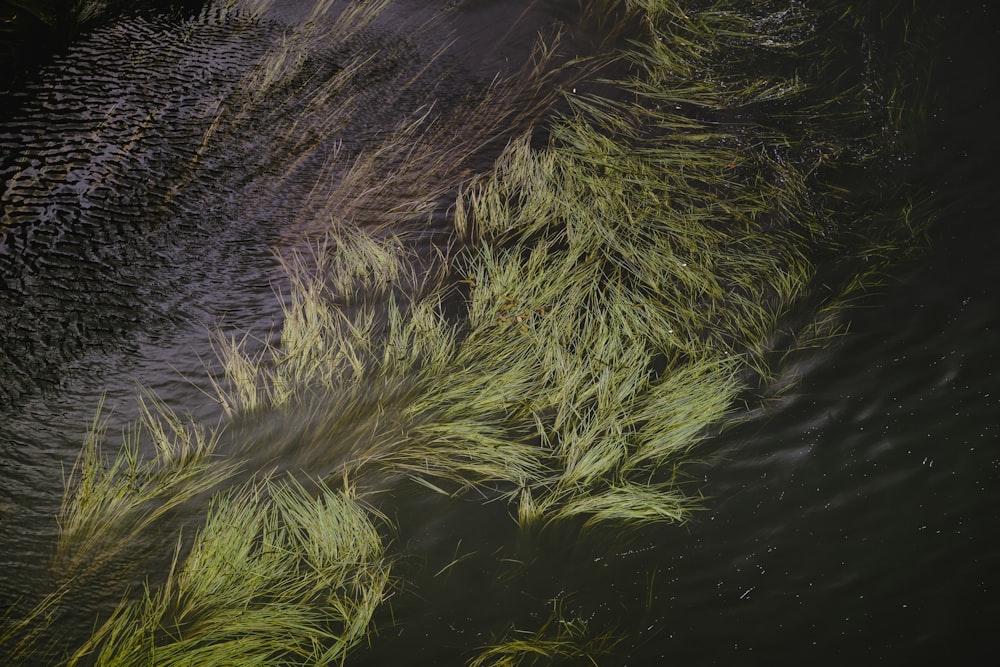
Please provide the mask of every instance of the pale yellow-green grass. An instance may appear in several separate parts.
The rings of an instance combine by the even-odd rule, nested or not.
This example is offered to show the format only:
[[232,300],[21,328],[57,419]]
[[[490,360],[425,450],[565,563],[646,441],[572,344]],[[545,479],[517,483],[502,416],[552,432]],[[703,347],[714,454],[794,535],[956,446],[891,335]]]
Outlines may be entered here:
[[105,665],[241,665],[340,664],[349,650],[367,637],[371,616],[382,601],[390,581],[382,540],[369,512],[346,493],[320,487],[318,491],[307,491],[293,480],[251,482],[214,499],[205,522],[184,559],[177,558],[166,581],[155,590],[147,589],[139,602],[125,601],[65,663]]
[[[202,494],[212,490],[236,473],[239,466],[237,461],[221,459],[217,454],[218,432],[182,417],[152,396],[140,402],[142,416],[136,426],[123,434],[122,443],[116,452],[108,453],[102,445],[107,435],[99,412],[83,444],[79,458],[66,481],[66,490],[58,521],[59,539],[53,562],[54,572],[74,577],[101,571],[111,560],[120,556],[126,559],[140,537],[159,528],[159,523],[174,510]],[[140,452],[143,441],[155,448],[155,456],[143,457]]]

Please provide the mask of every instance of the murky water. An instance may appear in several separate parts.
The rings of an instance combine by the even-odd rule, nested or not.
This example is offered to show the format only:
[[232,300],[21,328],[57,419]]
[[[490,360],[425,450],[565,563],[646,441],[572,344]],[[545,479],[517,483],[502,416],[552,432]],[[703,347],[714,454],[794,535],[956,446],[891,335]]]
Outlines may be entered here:
[[[829,351],[802,360],[800,385],[765,417],[709,442],[711,460],[690,469],[693,487],[706,495],[705,508],[689,525],[647,528],[624,537],[545,535],[540,543],[520,543],[505,508],[427,498],[399,508],[401,570],[414,576],[384,619],[370,650],[357,652],[356,664],[456,664],[470,647],[488,644],[514,624],[537,628],[558,598],[564,615],[631,635],[606,664],[931,664],[987,664],[995,643],[991,621],[1000,615],[1000,386],[996,376],[1000,323],[996,170],[993,156],[1000,97],[989,51],[997,36],[995,10],[942,6],[948,35],[927,60],[940,97],[927,121],[927,141],[904,169],[917,188],[934,194],[941,213],[929,250],[851,314],[852,332]],[[212,116],[204,100],[221,86],[235,87],[257,52],[281,31],[248,26],[234,49],[233,26],[195,21],[192,34],[218,49],[209,66],[184,52],[170,54],[171,65],[124,71],[105,65],[125,48],[109,37],[72,52],[53,66],[57,85],[32,92],[21,119],[0,131],[3,181],[19,174],[4,196],[3,333],[0,462],[0,605],[43,590],[63,480],[103,392],[114,412],[113,431],[134,415],[135,382],[204,419],[213,419],[217,408],[205,395],[209,326],[264,332],[280,320],[281,273],[270,250],[282,237],[269,221],[294,217],[302,194],[270,168],[281,142],[263,155],[216,154],[211,177],[196,183],[175,166],[189,159]],[[558,3],[533,5],[504,52],[472,48],[519,18],[509,2],[465,2],[450,19],[467,41],[468,78],[523,55],[535,28],[567,10]],[[390,32],[426,21],[428,4],[412,1],[384,19]],[[161,101],[149,81],[184,94]],[[135,139],[144,151],[116,153],[139,129]],[[31,155],[26,168],[20,146],[53,147]],[[154,20],[141,29],[154,44],[159,28]],[[502,548],[518,558],[498,563],[493,553]],[[94,73],[111,69],[120,76],[112,83]],[[110,214],[121,223],[112,229],[98,223]],[[98,196],[102,179],[117,197]],[[176,129],[170,137],[153,136],[162,126]],[[32,179],[58,186],[36,191]],[[372,128],[354,126],[358,138]]]

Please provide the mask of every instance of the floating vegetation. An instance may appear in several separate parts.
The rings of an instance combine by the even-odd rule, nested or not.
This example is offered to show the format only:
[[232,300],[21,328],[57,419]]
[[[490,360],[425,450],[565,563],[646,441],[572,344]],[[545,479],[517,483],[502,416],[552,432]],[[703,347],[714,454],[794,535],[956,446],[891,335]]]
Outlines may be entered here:
[[347,651],[367,637],[369,619],[383,599],[390,578],[380,536],[367,511],[347,494],[320,488],[318,495],[292,482],[250,483],[232,492],[214,497],[207,519],[182,564],[175,563],[166,581],[154,591],[147,589],[139,602],[124,602],[69,659],[66,665],[87,664],[109,665],[231,665],[252,663],[262,665],[342,663]]
[[619,639],[610,633],[594,636],[588,631],[587,624],[579,620],[564,618],[556,604],[552,614],[538,630],[531,632],[512,630],[504,640],[484,649],[482,653],[467,663],[471,667],[514,667],[530,665],[547,665],[570,660],[577,664],[584,664],[584,659],[588,664],[599,665],[599,658],[612,652]]
[[[226,421],[214,429],[186,423],[154,398],[146,403],[141,428],[157,446],[154,458],[143,460],[137,437],[127,437],[117,457],[103,459],[99,421],[68,484],[56,563],[73,578],[121,559],[181,504],[208,503],[204,524],[189,544],[181,533],[168,575],[136,599],[126,598],[69,659],[69,664],[329,664],[363,641],[390,582],[387,548],[392,487],[414,483],[423,492],[507,503],[521,531],[543,531],[557,524],[611,531],[686,520],[694,504],[683,482],[683,467],[707,438],[751,415],[763,396],[781,389],[790,353],[826,343],[840,326],[839,313],[912,248],[920,230],[909,206],[877,182],[900,111],[880,89],[864,50],[844,56],[842,41],[864,22],[845,7],[820,11],[786,3],[591,2],[586,15],[610,17],[628,39],[616,56],[561,69],[576,88],[559,102],[542,93],[557,61],[545,47],[525,70],[468,100],[451,119],[417,108],[371,148],[321,170],[283,258],[290,281],[278,343],[218,336],[215,344],[223,367],[214,384]],[[472,665],[530,664],[610,651],[613,638],[590,639],[583,623],[555,619],[536,633],[512,636],[474,658]],[[312,115],[345,79],[334,78],[305,101],[278,95],[301,111],[287,131],[290,171],[336,130],[339,119]],[[284,89],[309,51],[293,41],[252,75],[258,92],[218,117],[233,127],[257,113],[267,90]],[[428,254],[419,221],[446,212],[454,231]],[[487,171],[472,167],[501,138],[506,145]],[[361,54],[337,76],[365,76],[368,61]],[[265,110],[277,120],[292,107],[271,100]]]
[[[136,539],[151,529],[173,510],[203,493],[213,490],[236,472],[236,462],[220,462],[216,456],[217,432],[208,431],[200,424],[186,422],[168,407],[152,399],[152,404],[142,402],[142,418],[132,431],[125,434],[119,450],[113,458],[108,457],[100,445],[106,435],[99,413],[83,445],[78,462],[66,482],[66,491],[59,519],[59,542],[54,560],[57,571],[72,572],[76,577],[103,568],[117,555],[124,552],[127,559]],[[144,437],[151,441],[157,453],[152,457],[144,457],[139,453]]]

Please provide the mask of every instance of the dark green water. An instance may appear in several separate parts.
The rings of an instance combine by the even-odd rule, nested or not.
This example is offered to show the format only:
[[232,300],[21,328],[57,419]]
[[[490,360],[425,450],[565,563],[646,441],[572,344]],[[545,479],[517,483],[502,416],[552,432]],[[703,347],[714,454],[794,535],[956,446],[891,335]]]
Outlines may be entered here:
[[[393,602],[393,618],[382,617],[371,649],[357,652],[353,664],[460,664],[471,648],[488,643],[514,623],[537,628],[558,598],[564,615],[630,636],[603,664],[948,664],[987,665],[995,653],[994,620],[1000,616],[1000,383],[997,378],[1000,329],[998,197],[994,156],[1000,100],[991,49],[997,37],[996,10],[955,8],[940,2],[945,36],[925,61],[936,94],[918,150],[899,165],[915,189],[933,194],[939,213],[929,250],[851,312],[851,333],[829,350],[801,359],[801,382],[769,415],[708,442],[707,462],[691,468],[692,488],[706,495],[704,509],[687,525],[643,529],[627,536],[547,534],[536,543],[519,543],[505,507],[427,500],[399,509],[399,546],[415,579]],[[241,197],[211,198],[217,182],[198,185],[181,211],[167,207],[108,238],[90,239],[95,281],[129,287],[108,295],[122,301],[112,309],[102,302],[78,304],[77,329],[66,329],[65,319],[36,320],[56,353],[18,376],[17,355],[6,349],[5,394],[18,387],[0,422],[0,605],[43,591],[64,469],[71,465],[100,393],[106,391],[118,425],[134,414],[134,379],[199,415],[211,417],[215,406],[176,372],[205,387],[200,355],[209,357],[204,328],[220,321],[236,329],[265,329],[280,316],[272,288],[281,276],[268,251],[273,239],[265,222],[283,208],[246,208]],[[476,45],[514,17],[506,3],[468,2],[455,20]],[[227,193],[245,194],[270,184],[267,168],[248,165],[244,180],[225,181]],[[123,246],[144,262],[131,274],[100,272]],[[396,28],[421,17],[416,1],[389,18]],[[431,575],[456,557],[456,539],[470,556],[441,576]],[[48,304],[54,290],[25,279],[38,303]],[[11,312],[13,300],[4,302],[7,330],[30,320]],[[522,561],[498,563],[492,554],[502,548]],[[71,285],[52,303],[75,302]],[[156,152],[141,166],[159,174]],[[500,57],[490,55],[473,67],[486,69]],[[148,232],[139,246],[133,242],[136,229]],[[24,208],[4,200],[5,213]],[[545,7],[529,20],[544,22]],[[145,201],[161,196],[152,185]],[[74,263],[61,280],[73,281]]]

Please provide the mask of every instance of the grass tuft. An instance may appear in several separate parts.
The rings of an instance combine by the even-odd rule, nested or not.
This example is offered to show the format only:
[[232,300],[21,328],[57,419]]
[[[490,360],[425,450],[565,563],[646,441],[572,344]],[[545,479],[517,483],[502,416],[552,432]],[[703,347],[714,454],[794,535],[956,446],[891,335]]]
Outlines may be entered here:
[[558,601],[553,604],[553,610],[542,626],[533,632],[512,629],[505,638],[492,646],[484,648],[478,655],[467,663],[469,667],[522,667],[530,665],[547,665],[567,661],[577,664],[599,665],[602,657],[612,652],[620,640],[609,633],[595,634],[590,631],[586,622],[576,619],[567,619]]
[[83,663],[106,666],[142,664],[171,665],[269,665],[342,663],[346,654],[368,634],[371,617],[384,598],[390,579],[380,535],[368,514],[351,496],[322,487],[313,495],[291,479],[286,482],[250,482],[214,499],[205,523],[194,540],[189,554],[183,560],[177,555],[167,581],[156,590],[147,589],[141,600],[124,602],[67,661],[68,667]]

